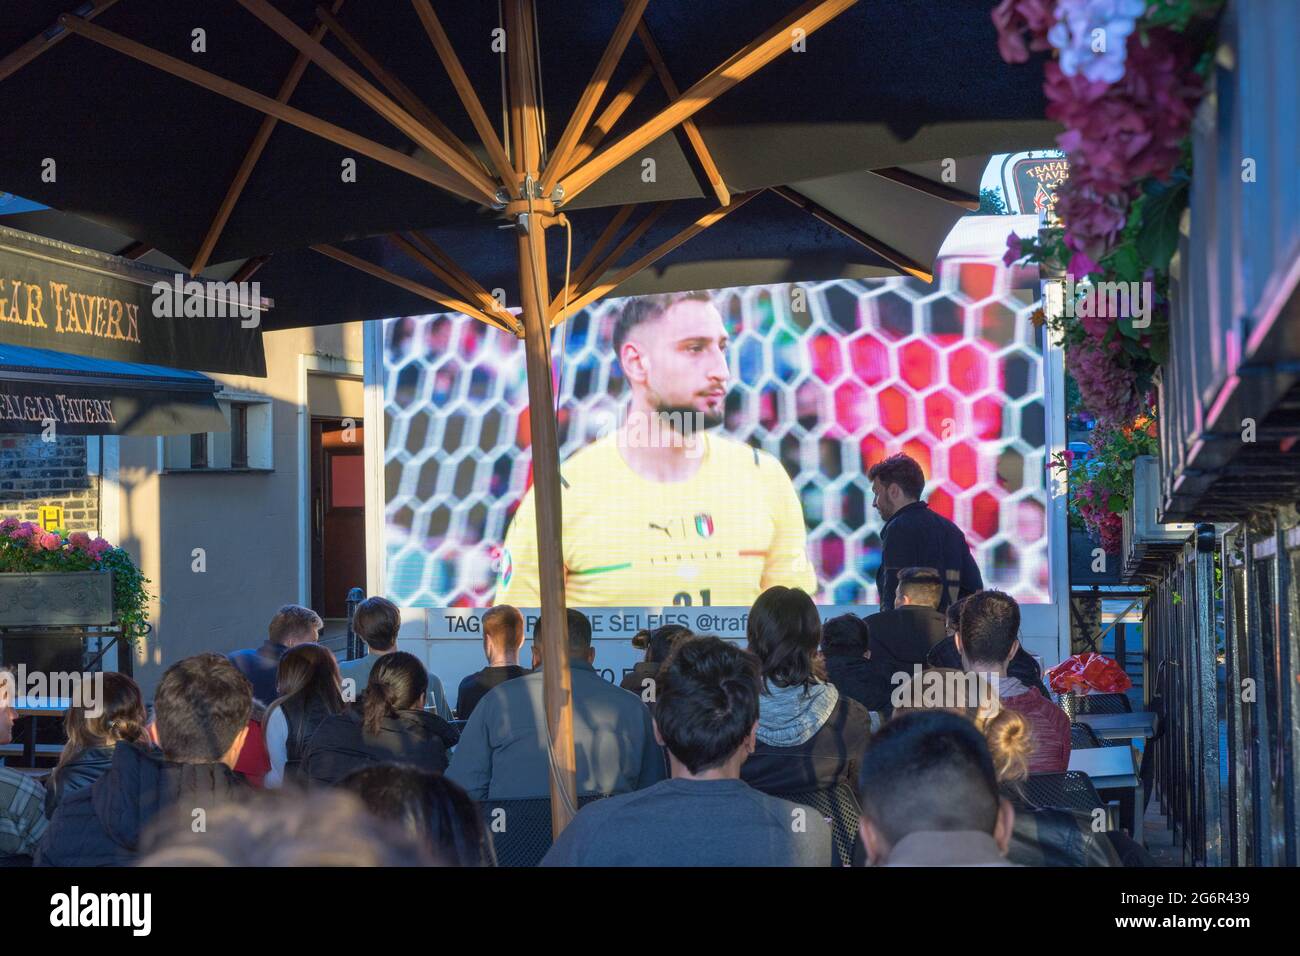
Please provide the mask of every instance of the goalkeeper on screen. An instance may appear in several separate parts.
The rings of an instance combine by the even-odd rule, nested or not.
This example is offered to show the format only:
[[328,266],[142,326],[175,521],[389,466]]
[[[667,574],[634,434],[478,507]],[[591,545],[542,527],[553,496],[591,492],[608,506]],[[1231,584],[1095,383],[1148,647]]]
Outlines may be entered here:
[[[567,603],[571,606],[748,606],[767,588],[779,584],[815,593],[817,580],[806,554],[806,530],[800,502],[782,465],[770,454],[715,432],[722,422],[729,378],[726,331],[720,314],[707,293],[697,292],[640,297],[629,301],[616,323],[612,341],[632,397],[619,426],[570,457],[562,466],[562,541]],[[535,607],[540,604],[534,498],[531,486],[516,510],[506,538],[495,601]]]

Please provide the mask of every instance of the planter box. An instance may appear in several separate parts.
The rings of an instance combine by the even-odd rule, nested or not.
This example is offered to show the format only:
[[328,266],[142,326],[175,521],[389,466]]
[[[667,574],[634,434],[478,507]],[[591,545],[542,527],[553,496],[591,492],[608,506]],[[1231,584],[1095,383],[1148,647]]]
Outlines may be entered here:
[[70,572],[0,573],[0,628],[44,627],[49,626],[105,626],[113,623],[113,596],[111,572],[81,571]]

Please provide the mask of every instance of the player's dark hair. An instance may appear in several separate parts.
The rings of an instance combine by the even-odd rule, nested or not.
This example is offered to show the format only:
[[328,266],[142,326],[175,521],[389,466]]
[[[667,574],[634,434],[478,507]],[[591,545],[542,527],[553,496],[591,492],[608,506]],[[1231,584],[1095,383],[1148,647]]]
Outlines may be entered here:
[[909,567],[899,571],[897,588],[899,596],[907,595],[912,603],[937,609],[941,601],[943,593],[943,580],[936,569],[927,567]]
[[993,664],[1005,661],[1010,657],[1011,649],[1019,634],[1021,617],[1018,605],[1010,595],[997,590],[983,590],[968,596],[961,609],[958,629],[967,660],[973,663]]
[[754,657],[715,635],[681,640],[665,663],[659,678],[660,684],[654,717],[668,750],[693,774],[719,766],[739,748],[759,717],[759,667]]
[[[590,620],[583,614],[575,609],[570,608],[565,610],[568,636],[568,652],[571,656],[578,655],[584,655],[591,646],[592,638],[592,630]],[[540,618],[534,626],[533,639],[535,645],[540,644],[542,632],[542,623]]]
[[862,816],[879,829],[892,845],[914,831],[945,832],[969,830],[992,834],[997,822],[1000,798],[994,763],[983,735],[969,720],[943,710],[904,711],[873,736],[861,762],[859,789]]
[[621,353],[621,349],[633,329],[644,323],[658,318],[679,302],[688,301],[712,302],[712,296],[706,291],[691,291],[640,296],[628,300],[614,325],[612,342],[616,357]]
[[925,487],[925,477],[920,465],[906,454],[900,453],[882,460],[869,468],[867,475],[869,481],[879,480],[882,485],[896,484],[908,498],[919,499]]
[[822,638],[821,647],[823,655],[861,657],[869,648],[869,632],[865,621],[857,615],[847,613],[828,620],[822,626]]
[[801,589],[775,586],[763,592],[751,607],[747,624],[748,648],[759,658],[763,680],[778,687],[808,686],[825,680],[825,668],[817,653],[822,635],[820,619],[815,605],[810,597]]

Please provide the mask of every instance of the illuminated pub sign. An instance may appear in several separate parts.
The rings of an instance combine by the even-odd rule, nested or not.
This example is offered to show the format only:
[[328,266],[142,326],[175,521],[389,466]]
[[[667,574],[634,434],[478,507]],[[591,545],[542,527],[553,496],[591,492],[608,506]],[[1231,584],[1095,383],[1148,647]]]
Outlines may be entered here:
[[1069,176],[1069,163],[1063,158],[1044,157],[1040,158],[1022,158],[1015,161],[1011,168],[1010,177],[1016,201],[1022,214],[1046,215],[1049,221],[1055,219],[1056,191]]

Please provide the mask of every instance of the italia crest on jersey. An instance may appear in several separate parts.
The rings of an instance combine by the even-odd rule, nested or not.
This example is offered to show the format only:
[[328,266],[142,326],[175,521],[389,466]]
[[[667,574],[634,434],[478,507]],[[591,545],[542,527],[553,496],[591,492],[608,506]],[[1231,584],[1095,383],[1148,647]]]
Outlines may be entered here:
[[714,533],[714,523],[711,515],[704,513],[695,515],[695,528],[699,537],[708,538]]

